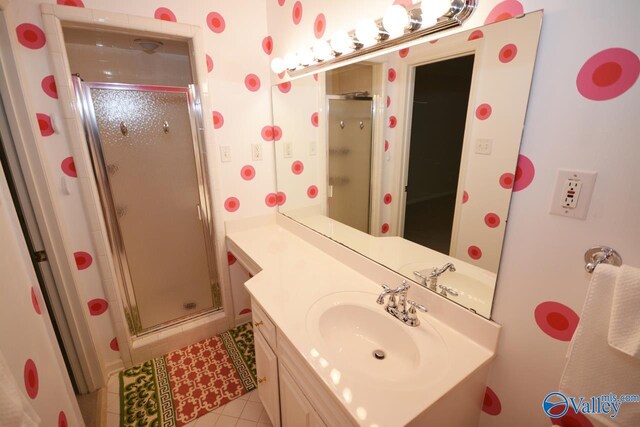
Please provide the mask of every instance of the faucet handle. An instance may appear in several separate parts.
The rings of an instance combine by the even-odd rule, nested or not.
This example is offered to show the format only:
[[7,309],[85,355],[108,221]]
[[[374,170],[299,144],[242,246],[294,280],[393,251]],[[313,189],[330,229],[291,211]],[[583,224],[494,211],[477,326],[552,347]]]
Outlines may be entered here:
[[407,300],[407,303],[411,306],[410,310],[414,312],[415,312],[416,309],[422,312],[426,312],[428,311],[427,307],[423,305],[411,300]]
[[421,279],[423,285],[426,285],[426,281],[428,280],[428,277],[422,274],[418,271],[414,271],[413,274],[415,276]]
[[438,285],[439,289],[440,287],[441,293],[442,295],[446,296],[449,294],[451,294],[453,296],[457,296],[459,295],[457,291],[454,289],[450,287],[448,287],[444,285]]

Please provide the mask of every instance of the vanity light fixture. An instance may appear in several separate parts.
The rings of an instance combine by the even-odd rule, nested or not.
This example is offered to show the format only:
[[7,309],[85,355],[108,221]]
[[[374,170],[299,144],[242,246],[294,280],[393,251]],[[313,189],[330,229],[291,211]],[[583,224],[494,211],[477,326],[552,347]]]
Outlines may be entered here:
[[425,0],[420,6],[410,10],[401,5],[393,5],[388,8],[382,19],[375,21],[371,19],[359,20],[354,31],[338,31],[333,34],[330,41],[319,40],[314,44],[312,49],[302,48],[297,53],[288,53],[282,59],[274,58],[271,63],[271,69],[277,74],[287,71],[290,76],[294,76],[312,71],[333,63],[345,61],[361,55],[391,47],[451,28],[462,25],[471,15],[477,6],[479,0]]

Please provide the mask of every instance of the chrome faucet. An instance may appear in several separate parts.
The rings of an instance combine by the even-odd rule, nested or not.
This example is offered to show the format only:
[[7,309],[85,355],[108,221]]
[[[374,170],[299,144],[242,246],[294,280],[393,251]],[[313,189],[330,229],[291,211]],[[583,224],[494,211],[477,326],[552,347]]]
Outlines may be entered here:
[[438,285],[438,279],[440,275],[449,270],[452,272],[456,272],[455,266],[451,263],[447,263],[439,269],[435,267],[433,269],[427,278],[428,286],[431,290],[437,291]]
[[[386,285],[381,285],[384,290],[378,297],[376,301],[380,305],[384,304],[385,297],[389,297],[385,310],[404,323],[410,326],[418,326],[420,322],[417,316],[416,309],[426,313],[427,307],[413,301],[407,299],[407,293],[410,286],[406,281],[403,281],[401,285],[395,289],[391,289]],[[410,307],[407,311],[407,303]],[[398,299],[396,302],[396,295]]]

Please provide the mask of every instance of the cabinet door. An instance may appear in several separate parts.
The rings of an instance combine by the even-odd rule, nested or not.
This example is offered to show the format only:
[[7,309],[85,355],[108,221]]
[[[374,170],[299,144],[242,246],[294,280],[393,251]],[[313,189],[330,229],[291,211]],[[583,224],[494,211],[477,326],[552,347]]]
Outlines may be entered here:
[[280,392],[282,423],[282,427],[326,427],[310,403],[295,383],[293,378],[286,369],[281,365],[279,370],[280,380]]
[[262,335],[259,331],[254,330],[254,341],[256,357],[256,364],[258,383],[258,393],[264,407],[273,425],[277,427],[280,426],[280,409],[278,379],[278,370],[277,357],[271,349]]

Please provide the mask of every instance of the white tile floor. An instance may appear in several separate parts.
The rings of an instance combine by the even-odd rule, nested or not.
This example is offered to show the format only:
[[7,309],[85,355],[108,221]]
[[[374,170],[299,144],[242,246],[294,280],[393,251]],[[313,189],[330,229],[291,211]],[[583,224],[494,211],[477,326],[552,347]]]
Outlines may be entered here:
[[[184,427],[268,427],[272,425],[258,395],[257,389],[244,395],[189,423]],[[107,409],[107,427],[119,427],[120,413],[118,374],[115,374],[110,377],[108,384]]]

